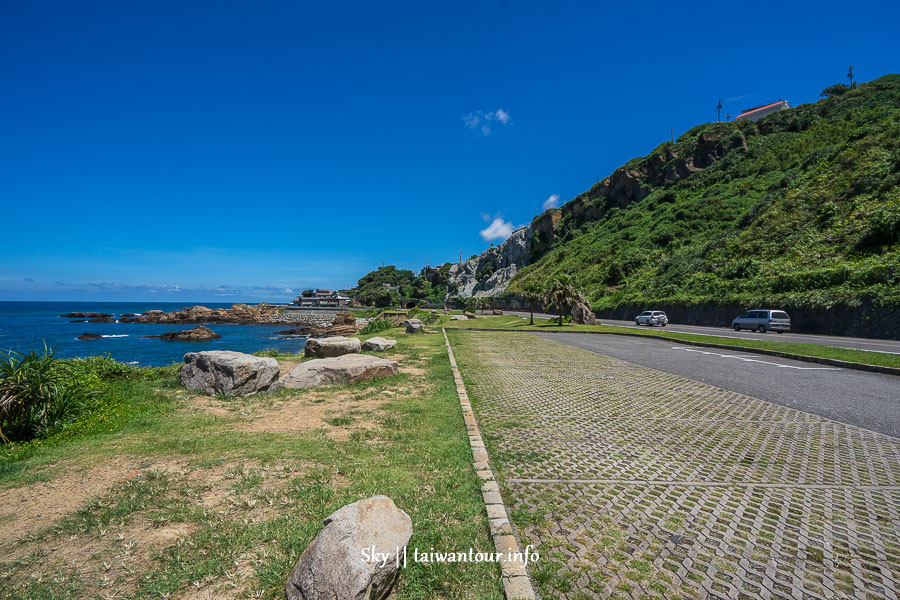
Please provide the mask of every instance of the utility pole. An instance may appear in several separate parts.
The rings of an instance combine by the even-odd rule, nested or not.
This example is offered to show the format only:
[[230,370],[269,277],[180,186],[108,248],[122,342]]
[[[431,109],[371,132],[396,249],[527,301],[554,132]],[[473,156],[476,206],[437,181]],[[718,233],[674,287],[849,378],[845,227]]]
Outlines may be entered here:
[[672,143],[674,143],[674,128],[670,127],[670,135]]
[[457,264],[461,264],[462,260],[461,259],[462,252],[460,248],[459,257],[459,263]]
[[849,67],[848,71],[847,76],[850,82],[850,87],[852,90],[855,86],[853,78],[853,67],[852,63]]
[[721,113],[722,105],[722,100],[720,99],[717,106],[717,122],[720,122]]

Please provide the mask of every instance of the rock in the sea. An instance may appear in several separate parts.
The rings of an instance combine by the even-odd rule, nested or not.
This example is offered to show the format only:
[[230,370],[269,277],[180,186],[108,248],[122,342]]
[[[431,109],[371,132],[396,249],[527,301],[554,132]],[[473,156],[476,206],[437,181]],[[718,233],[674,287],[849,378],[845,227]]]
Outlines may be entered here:
[[461,321],[468,320],[468,317],[464,315],[451,315],[450,320],[452,321],[456,320]]
[[376,377],[388,377],[398,374],[398,362],[369,355],[355,354],[348,354],[343,356],[313,360],[302,363],[281,378],[272,389],[289,388],[306,388],[326,385],[345,384],[351,384],[370,380]]
[[185,354],[180,374],[180,381],[187,388],[213,395],[243,395],[266,391],[277,381],[280,371],[278,363],[275,359],[259,357],[232,351],[206,351]]
[[586,304],[579,302],[574,305],[571,314],[572,322],[576,324],[597,325],[596,316]]
[[287,600],[383,600],[389,596],[399,577],[398,553],[402,554],[413,533],[412,522],[407,513],[397,507],[389,497],[379,495],[344,506],[325,519],[323,529],[302,554],[291,572],[286,585]]
[[174,341],[206,341],[223,337],[205,326],[198,326],[193,329],[176,331],[170,331],[160,335],[159,338],[163,340]]
[[178,324],[211,323],[260,324],[273,323],[277,321],[278,308],[263,302],[254,308],[238,302],[228,309],[213,309],[200,305],[186,307],[179,311],[165,313],[160,310],[149,310],[140,315],[129,318],[120,319],[120,322],[139,323],[159,323]]
[[63,318],[78,319],[85,319],[108,318],[112,318],[113,316],[107,313],[91,312],[71,312],[59,316]]
[[381,337],[371,337],[362,344],[362,349],[369,351],[384,351],[393,348],[397,344],[396,340],[391,340]]
[[102,338],[102,335],[94,333],[85,333],[75,338],[78,340],[85,341],[98,339]]
[[492,314],[496,316],[500,316],[504,314],[503,311],[504,310],[494,308],[493,310],[492,308]]
[[424,325],[420,322],[415,323],[411,323],[407,324],[406,329],[406,334],[411,334],[424,333],[425,329]]
[[94,323],[115,323],[116,319],[111,316],[106,316],[104,317],[98,317],[92,318],[87,320],[87,322]]
[[275,335],[298,336],[311,336],[312,328],[308,326],[302,326],[294,328],[291,329],[278,331],[274,332]]
[[469,311],[465,311],[464,314],[468,319],[475,319],[476,317],[477,316],[473,313]]
[[305,355],[321,358],[341,356],[347,354],[355,354],[360,352],[361,348],[361,344],[359,339],[340,336],[336,336],[319,339],[312,338],[307,341],[305,347]]

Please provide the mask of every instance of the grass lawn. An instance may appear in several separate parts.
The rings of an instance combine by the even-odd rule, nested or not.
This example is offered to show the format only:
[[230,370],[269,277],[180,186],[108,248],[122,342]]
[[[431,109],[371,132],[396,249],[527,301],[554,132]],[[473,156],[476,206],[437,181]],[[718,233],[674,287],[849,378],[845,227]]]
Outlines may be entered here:
[[465,321],[449,321],[449,317],[444,317],[444,327],[451,328],[534,329],[545,331],[592,331],[612,333],[621,332],[632,334],[659,336],[675,340],[691,341],[722,344],[739,348],[754,348],[795,354],[813,357],[833,359],[872,365],[900,368],[900,355],[859,350],[838,348],[812,344],[763,340],[748,339],[670,332],[658,328],[643,330],[604,325],[592,326],[564,323],[562,327],[558,326],[556,320],[535,319],[535,325],[530,327],[528,317],[508,315],[494,317],[486,314],[483,318]]
[[[238,398],[198,396],[180,386],[171,367],[160,380],[112,381],[106,408],[67,429],[68,433],[43,442],[7,446],[0,451],[0,598],[132,597],[179,598],[283,598],[286,577],[300,554],[322,528],[322,519],[349,502],[384,493],[411,516],[414,526],[411,548],[462,551],[492,549],[487,520],[442,336],[434,332],[409,338],[396,329],[379,334],[400,341],[387,355],[400,362],[400,376],[357,385]],[[410,564],[400,577],[397,598],[503,598],[497,564]],[[300,360],[297,356],[278,355],[284,372]]]

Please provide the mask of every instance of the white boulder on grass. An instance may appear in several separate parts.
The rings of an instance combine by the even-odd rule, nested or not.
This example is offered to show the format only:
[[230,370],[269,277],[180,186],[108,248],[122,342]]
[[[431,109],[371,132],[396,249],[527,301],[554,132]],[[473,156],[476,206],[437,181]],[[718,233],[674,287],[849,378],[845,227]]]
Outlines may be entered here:
[[398,508],[390,498],[380,495],[352,503],[341,508],[324,520],[324,527],[302,554],[290,574],[286,586],[287,600],[383,600],[388,597],[399,579],[398,553],[402,553],[413,533],[411,520],[408,514]]
[[205,351],[184,354],[184,364],[181,369],[179,378],[182,384],[189,389],[212,395],[245,395],[266,391],[277,381],[280,371],[278,363],[274,358],[258,357],[243,353],[230,351]]
[[369,355],[357,354],[349,354],[343,356],[312,360],[302,363],[286,374],[274,385],[272,389],[291,388],[307,388],[327,385],[352,384],[367,381],[377,377],[387,377],[396,375],[398,371],[398,362]]
[[361,349],[360,339],[341,336],[323,338],[310,338],[305,345],[305,356],[314,356],[319,358],[334,357],[350,354],[359,353]]
[[396,340],[391,340],[378,336],[367,339],[362,345],[362,350],[373,351],[384,351],[392,348],[396,346],[397,342]]

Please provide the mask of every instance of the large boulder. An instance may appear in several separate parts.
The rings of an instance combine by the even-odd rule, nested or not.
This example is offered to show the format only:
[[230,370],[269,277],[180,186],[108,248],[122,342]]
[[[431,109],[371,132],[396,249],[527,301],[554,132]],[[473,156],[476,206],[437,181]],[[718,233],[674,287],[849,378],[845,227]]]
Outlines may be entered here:
[[291,572],[286,585],[286,600],[383,600],[389,596],[399,577],[398,553],[402,554],[412,535],[412,522],[407,513],[397,507],[389,497],[379,495],[344,506],[323,521],[324,527],[302,554]]
[[162,334],[158,337],[163,340],[174,341],[206,341],[223,337],[212,330],[204,326],[198,326],[193,329],[176,331],[170,331]]
[[463,321],[468,320],[468,317],[464,315],[451,315],[450,320],[453,321]]
[[361,349],[361,344],[359,339],[340,336],[339,336],[318,339],[312,338],[307,341],[305,347],[305,355],[321,358],[341,356],[347,354],[358,354]]
[[102,334],[90,333],[84,333],[79,336],[75,338],[76,340],[85,341],[100,339],[102,338]]
[[492,314],[496,316],[500,316],[504,315],[503,310],[495,308],[493,309],[492,310]]
[[477,318],[475,314],[469,311],[465,311],[464,314],[468,319],[473,319]]
[[306,388],[326,385],[349,384],[368,381],[376,377],[388,377],[398,374],[398,362],[369,355],[355,354],[349,354],[340,357],[326,358],[303,362],[281,378],[274,387],[275,389],[286,388]]
[[417,318],[410,318],[401,322],[400,326],[407,328],[411,325],[419,324],[423,324],[421,320]]
[[574,305],[571,314],[572,322],[576,324],[597,325],[596,316],[586,304],[579,302]]
[[185,354],[180,374],[180,381],[185,387],[211,395],[245,395],[266,391],[277,381],[280,371],[278,363],[275,359],[259,357],[232,351],[206,351]]
[[369,351],[384,351],[393,348],[397,344],[396,340],[389,340],[382,337],[371,337],[362,344],[362,349]]
[[411,334],[424,333],[425,329],[424,325],[420,322],[416,323],[411,323],[406,326],[406,333]]

